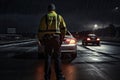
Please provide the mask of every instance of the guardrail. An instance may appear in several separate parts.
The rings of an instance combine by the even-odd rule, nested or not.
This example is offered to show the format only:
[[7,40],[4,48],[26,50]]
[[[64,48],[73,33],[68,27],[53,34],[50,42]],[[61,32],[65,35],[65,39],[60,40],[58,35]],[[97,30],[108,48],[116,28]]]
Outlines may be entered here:
[[21,40],[9,41],[0,41],[0,45],[3,45],[15,43],[19,43],[29,41],[34,40],[36,39],[23,39],[25,40]]

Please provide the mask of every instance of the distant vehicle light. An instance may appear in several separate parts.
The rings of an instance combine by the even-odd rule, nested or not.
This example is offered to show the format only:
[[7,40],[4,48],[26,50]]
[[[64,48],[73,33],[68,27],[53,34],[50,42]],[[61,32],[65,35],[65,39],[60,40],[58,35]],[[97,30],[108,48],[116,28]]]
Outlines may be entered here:
[[88,38],[87,37],[87,41],[90,41],[92,39]]
[[97,41],[100,41],[100,38],[97,38]]

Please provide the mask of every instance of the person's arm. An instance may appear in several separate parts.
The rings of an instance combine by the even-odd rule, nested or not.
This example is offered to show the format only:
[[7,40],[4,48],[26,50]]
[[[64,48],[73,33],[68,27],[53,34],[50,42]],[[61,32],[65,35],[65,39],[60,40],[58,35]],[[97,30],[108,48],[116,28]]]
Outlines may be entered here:
[[66,24],[62,16],[60,16],[60,25],[61,37],[61,44],[65,36],[67,31]]
[[45,33],[41,30],[44,30],[45,24],[45,20],[44,22],[45,18],[43,16],[40,21],[40,23],[38,29],[37,37],[41,44],[43,44],[43,42],[42,38],[44,34]]
[[62,16],[60,16],[60,30],[62,35],[65,36],[65,35],[67,31],[66,24]]

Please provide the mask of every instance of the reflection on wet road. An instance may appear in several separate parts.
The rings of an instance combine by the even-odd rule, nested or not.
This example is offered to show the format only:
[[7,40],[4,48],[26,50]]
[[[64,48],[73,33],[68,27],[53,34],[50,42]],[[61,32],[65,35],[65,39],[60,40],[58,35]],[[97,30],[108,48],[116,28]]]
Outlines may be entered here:
[[[76,70],[75,66],[71,65],[73,64],[63,63],[62,66],[63,73],[66,79],[67,80],[77,80],[75,79],[76,77]],[[40,61],[39,61],[38,65],[35,71],[35,80],[43,80],[44,78],[44,63]],[[52,70],[51,74],[52,72],[51,76],[51,80],[56,80],[56,79],[55,75],[56,77],[54,69],[54,65],[52,62]]]
[[[120,80],[119,73],[120,75],[120,61],[119,56],[120,58],[119,49],[120,47],[118,46],[109,45],[93,46],[86,46],[78,45],[77,50],[77,57],[73,60],[71,62],[67,62],[67,60],[63,60],[62,67],[63,72],[65,76],[66,80]],[[44,58],[38,59],[37,50],[37,45],[36,43],[32,43],[30,44],[24,45],[20,45],[8,47],[1,48],[0,51],[0,80],[44,80]],[[52,62],[52,69],[51,80],[56,80],[54,68],[54,64]]]

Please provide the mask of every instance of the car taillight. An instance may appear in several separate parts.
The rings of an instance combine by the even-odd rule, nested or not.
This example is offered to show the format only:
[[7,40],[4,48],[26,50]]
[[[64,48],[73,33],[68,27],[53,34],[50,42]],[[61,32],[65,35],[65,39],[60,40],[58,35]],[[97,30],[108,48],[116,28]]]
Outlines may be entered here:
[[100,38],[97,38],[97,41],[100,41]]
[[76,42],[76,40],[74,39],[67,39],[64,41],[68,44],[75,44]]
[[70,40],[70,44],[75,44],[76,42],[76,40],[72,39]]
[[88,38],[87,37],[87,41],[90,41],[92,39]]

